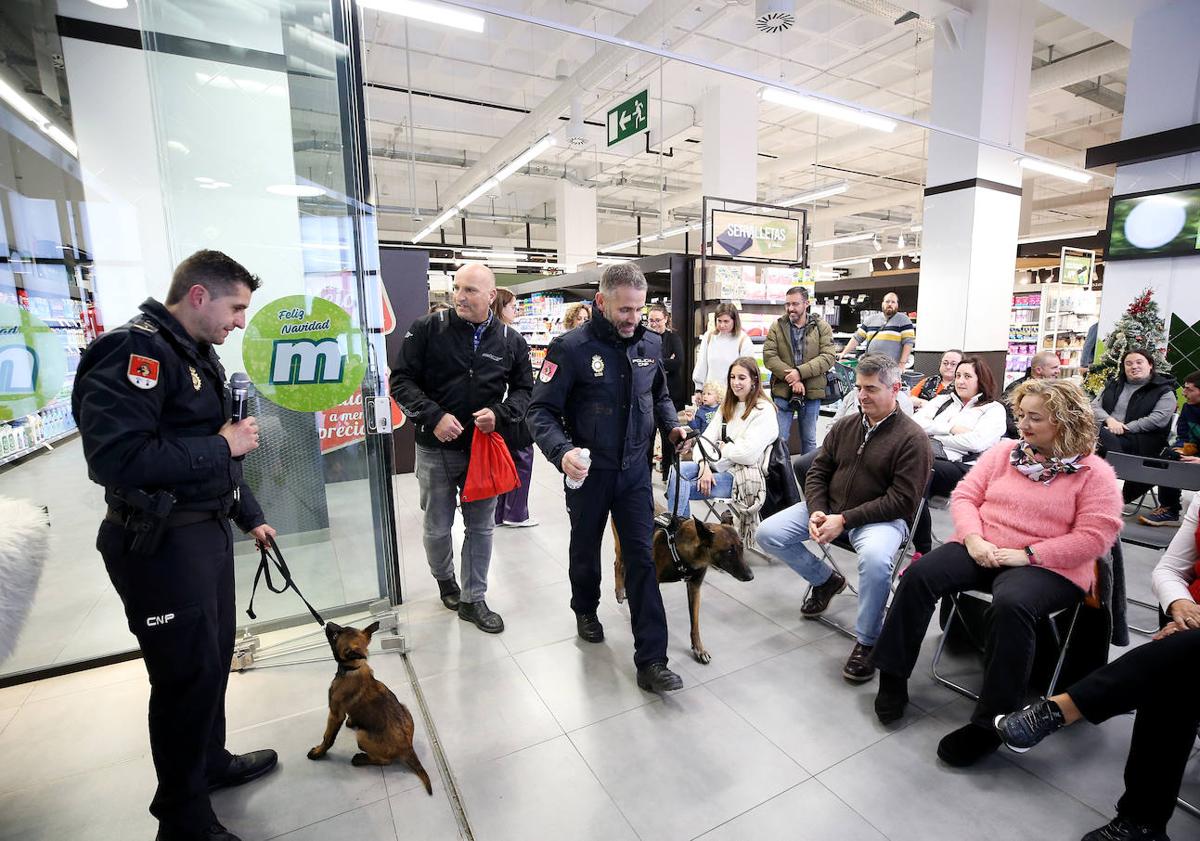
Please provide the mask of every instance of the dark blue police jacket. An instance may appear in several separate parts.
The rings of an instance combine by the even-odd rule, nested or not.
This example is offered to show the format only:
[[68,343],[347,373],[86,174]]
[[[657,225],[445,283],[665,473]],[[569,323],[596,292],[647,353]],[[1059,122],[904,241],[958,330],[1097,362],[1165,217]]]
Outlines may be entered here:
[[532,435],[548,460],[560,469],[562,456],[575,447],[590,449],[593,469],[621,469],[646,464],[656,425],[665,432],[679,425],[676,411],[668,393],[666,374],[661,361],[661,336],[639,325],[630,339],[623,339],[597,306],[593,305],[591,320],[552,341],[534,385],[533,396],[526,417]]

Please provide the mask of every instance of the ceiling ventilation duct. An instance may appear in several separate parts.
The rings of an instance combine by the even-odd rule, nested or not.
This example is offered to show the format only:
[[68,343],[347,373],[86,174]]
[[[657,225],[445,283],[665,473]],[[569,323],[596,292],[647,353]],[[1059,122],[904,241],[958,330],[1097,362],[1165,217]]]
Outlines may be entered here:
[[570,119],[568,124],[567,135],[569,145],[575,149],[582,149],[589,145],[589,140],[586,134],[581,99],[577,96],[572,98],[570,106]]
[[770,34],[778,33],[791,29],[795,24],[795,0],[756,0],[756,9],[755,24],[759,31]]

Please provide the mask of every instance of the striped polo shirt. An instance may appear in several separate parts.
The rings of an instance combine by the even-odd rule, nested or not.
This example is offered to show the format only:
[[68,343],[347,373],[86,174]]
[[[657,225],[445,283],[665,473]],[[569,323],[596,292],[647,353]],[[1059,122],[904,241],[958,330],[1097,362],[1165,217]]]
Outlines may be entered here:
[[860,326],[855,334],[859,346],[864,346],[864,353],[878,353],[889,357],[898,363],[904,346],[912,348],[915,344],[915,328],[908,316],[901,312],[897,312],[880,328],[867,329]]

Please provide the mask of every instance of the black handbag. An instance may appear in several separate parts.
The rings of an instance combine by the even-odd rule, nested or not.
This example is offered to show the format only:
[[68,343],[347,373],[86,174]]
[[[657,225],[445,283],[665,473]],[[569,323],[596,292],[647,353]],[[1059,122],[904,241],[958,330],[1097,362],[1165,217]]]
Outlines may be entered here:
[[759,512],[760,519],[764,519],[801,501],[801,495],[792,466],[789,450],[785,441],[777,438],[770,451],[767,468],[765,498]]

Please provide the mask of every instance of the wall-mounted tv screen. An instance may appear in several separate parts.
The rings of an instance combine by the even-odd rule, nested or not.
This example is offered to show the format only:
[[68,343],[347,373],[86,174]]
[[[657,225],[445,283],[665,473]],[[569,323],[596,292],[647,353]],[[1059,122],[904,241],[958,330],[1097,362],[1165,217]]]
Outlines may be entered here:
[[1108,223],[1109,243],[1105,253],[1105,260],[1140,259],[1192,255],[1200,255],[1200,183],[1183,187],[1115,196],[1110,201]]

